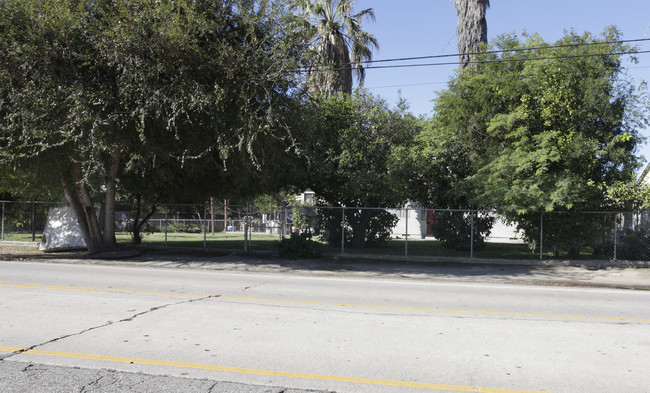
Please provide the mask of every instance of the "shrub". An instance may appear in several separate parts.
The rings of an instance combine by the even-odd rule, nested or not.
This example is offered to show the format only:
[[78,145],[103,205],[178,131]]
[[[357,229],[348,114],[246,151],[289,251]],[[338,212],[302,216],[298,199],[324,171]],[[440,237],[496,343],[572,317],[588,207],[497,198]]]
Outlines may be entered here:
[[[486,213],[481,211],[476,213],[472,212],[468,213],[461,211],[441,211],[435,213],[435,216],[430,220],[429,224],[432,232],[435,237],[443,242],[443,247],[458,251],[469,251],[473,238],[473,249],[476,250],[482,249],[485,245],[485,239],[490,233],[495,220]],[[472,217],[469,215],[474,215],[472,225]],[[472,226],[474,231],[472,238]]]
[[202,232],[202,228],[199,224],[189,223],[190,224],[182,223],[175,223],[169,225],[169,229],[175,231],[175,232],[194,233],[198,233]]
[[278,246],[278,253],[281,257],[289,259],[306,258],[314,258],[319,257],[322,253],[321,244],[311,239],[311,235],[307,233],[303,233],[299,234],[294,231],[289,238],[285,238],[281,240]]
[[[616,246],[616,259],[621,260],[650,260],[650,233],[644,230],[639,230],[625,229],[619,233]],[[612,258],[614,255],[614,241],[609,240],[594,248],[594,255],[600,255]]]
[[[325,242],[331,246],[340,246],[343,235],[346,247],[381,247],[387,245],[391,235],[392,230],[398,222],[398,217],[394,214],[386,210],[380,209],[365,209],[345,208],[345,224],[342,228],[341,222],[342,216],[340,208],[322,208],[317,211],[317,218],[314,228],[315,233]],[[345,229],[344,235],[340,230]]]

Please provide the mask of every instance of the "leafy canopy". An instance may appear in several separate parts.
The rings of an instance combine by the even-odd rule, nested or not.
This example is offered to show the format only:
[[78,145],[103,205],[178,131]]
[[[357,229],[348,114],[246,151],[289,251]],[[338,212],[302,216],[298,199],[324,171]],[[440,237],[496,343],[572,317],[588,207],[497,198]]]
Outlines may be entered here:
[[[620,42],[620,34],[611,27],[600,38],[587,33],[581,35],[571,32],[552,45],[533,35],[522,41],[510,34],[495,40],[487,52],[476,56],[477,65],[460,71],[435,101],[435,114],[427,130],[420,137],[413,159],[426,165],[413,178],[412,185],[419,200],[432,207],[496,209],[509,220],[518,224],[532,243],[539,239],[540,214],[544,212],[567,211],[602,211],[619,206],[611,194],[615,184],[634,182],[634,172],[640,162],[635,153],[641,138],[638,131],[648,125],[648,103],[646,95],[624,77],[624,54],[635,50]],[[583,243],[594,237],[602,225],[596,216],[555,215],[544,216],[544,225],[555,230],[546,232],[544,244],[556,250],[565,249],[575,256]]]
[[[346,221],[351,227],[350,235],[353,246],[361,247],[370,242],[386,240],[395,221],[394,215],[385,211],[358,210],[353,207],[401,207],[409,197],[405,179],[409,171],[408,148],[420,130],[420,120],[405,112],[405,108],[392,109],[382,100],[363,91],[358,91],[352,96],[342,95],[312,101],[306,112],[304,128],[309,130],[311,135],[303,146],[305,161],[303,185],[312,189],[328,206],[346,206]],[[333,243],[341,240],[340,211],[322,209],[323,214],[331,214],[327,217],[321,217],[326,233],[320,233]]]
[[[0,134],[0,161],[27,172],[40,167],[39,176],[60,181],[73,205],[85,205],[85,212],[91,211],[92,199],[105,199],[107,215],[113,207],[117,183],[124,177],[123,191],[154,193],[158,184],[178,191],[167,194],[206,198],[211,191],[234,188],[231,182],[249,178],[260,180],[260,169],[293,144],[287,114],[294,109],[301,36],[293,33],[291,14],[281,1],[251,0],[136,1],[24,0],[7,0],[0,3]],[[243,181],[237,192],[249,192],[255,189],[255,184]],[[240,169],[239,178],[231,172]],[[110,238],[111,228],[104,228]]]
[[432,164],[423,175],[433,188],[442,184],[447,189],[423,194],[430,202],[454,202],[463,199],[481,207],[496,208],[512,216],[533,212],[570,209],[597,210],[607,207],[607,186],[618,181],[631,181],[640,161],[634,152],[641,139],[638,131],[647,121],[647,114],[642,107],[643,103],[634,86],[624,78],[623,56],[618,53],[630,52],[632,48],[617,42],[621,35],[614,29],[608,29],[600,39],[588,33],[581,35],[570,33],[552,46],[534,35],[521,42],[514,36],[503,36],[495,41],[491,49],[503,52],[488,53],[477,56],[477,60],[486,62],[460,72],[436,100],[436,115],[421,141],[424,146],[423,157]]

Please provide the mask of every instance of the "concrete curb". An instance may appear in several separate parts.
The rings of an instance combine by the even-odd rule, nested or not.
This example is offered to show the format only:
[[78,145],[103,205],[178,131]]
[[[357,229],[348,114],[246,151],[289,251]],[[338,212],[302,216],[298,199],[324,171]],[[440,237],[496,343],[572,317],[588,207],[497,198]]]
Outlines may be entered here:
[[[452,263],[467,264],[490,265],[531,266],[541,267],[558,266],[566,266],[600,268],[650,268],[650,261],[604,260],[587,260],[547,259],[543,260],[535,259],[515,259],[451,257],[383,255],[361,254],[325,254],[324,258],[340,260],[378,261],[429,264]],[[192,252],[219,253],[235,254],[246,257],[279,258],[269,251],[252,251],[247,253],[237,250],[193,248],[172,248],[150,247],[138,247],[142,250],[150,249],[167,251],[180,254],[184,251]],[[38,248],[39,242],[0,241],[0,247],[15,247]],[[50,256],[56,253],[49,253]]]
[[360,254],[337,254],[330,257],[337,259],[366,260],[400,262],[437,263],[483,264],[488,265],[544,266],[573,266],[577,267],[612,268],[650,268],[650,261],[604,260],[559,260],[551,259],[547,260],[529,259],[495,259],[453,257],[417,256],[402,256],[382,255]]
[[609,261],[557,261],[452,258],[406,257],[363,255],[327,255],[323,258],[290,260],[280,258],[269,253],[244,254],[240,252],[227,253],[219,250],[188,249],[184,250],[170,249],[165,250],[140,248],[140,255],[132,258],[114,258],[96,259],[79,252],[43,253],[30,251],[20,252],[20,247],[11,247],[1,242],[0,247],[6,246],[0,259],[6,261],[67,264],[118,266],[125,267],[234,271],[269,274],[284,274],[330,276],[334,277],[345,276],[374,279],[389,279],[426,280],[519,285],[561,286],[650,290],[650,270],[647,260],[631,263],[620,261],[616,265]]
[[40,243],[41,242],[32,242],[14,241],[0,240],[0,247],[15,247],[34,248],[38,248]]

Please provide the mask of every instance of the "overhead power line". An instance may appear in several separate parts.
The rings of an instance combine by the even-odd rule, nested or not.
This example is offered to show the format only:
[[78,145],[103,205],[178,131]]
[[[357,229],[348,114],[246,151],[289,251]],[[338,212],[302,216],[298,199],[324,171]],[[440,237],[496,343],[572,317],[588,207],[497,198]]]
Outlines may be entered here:
[[388,88],[405,87],[422,86],[427,85],[446,84],[449,82],[423,82],[419,83],[401,84],[393,85],[377,86],[367,87],[363,86],[368,89],[379,89]]
[[[640,54],[650,53],[650,50],[646,51],[639,51],[617,52],[592,54],[572,55],[552,56],[528,58],[493,59],[487,60],[473,60],[468,63],[470,64],[478,64],[495,63],[512,62],[533,61],[575,58],[594,57],[602,56]],[[392,65],[380,66],[372,66],[364,67],[365,70],[372,69],[404,68],[417,67],[439,66],[446,65],[458,65],[460,61],[455,61],[453,62],[421,63],[417,64]]]
[[[364,66],[364,70],[375,69],[404,68],[458,65],[459,61],[438,62],[392,65],[372,65],[378,63],[421,60],[447,58],[452,57],[459,58],[459,53],[454,54],[448,54],[424,56],[386,59],[362,62],[368,65]],[[475,52],[467,53],[470,55],[508,53],[514,53],[538,50],[555,49],[559,48],[604,45],[624,43],[643,42],[650,41],[650,37],[638,39],[584,43],[555,45],[532,47],[506,49],[481,52]],[[628,51],[604,53],[596,53],[575,55],[545,56],[530,58],[518,58],[482,60],[478,60],[470,61],[471,64],[478,64],[502,62],[512,62],[559,59],[568,58],[593,57],[607,55],[630,55],[650,53],[650,51],[645,51],[632,50]],[[307,72],[310,70],[328,67],[326,64],[317,64],[307,68],[301,68],[299,72]],[[345,69],[344,66],[335,70]]]
[[[520,52],[545,49],[553,49],[571,47],[593,46],[600,45],[605,45],[638,42],[645,42],[650,41],[650,38],[640,38],[642,39],[637,39],[613,41],[609,41],[586,43],[567,44],[543,46],[533,47],[519,48],[496,50],[480,52],[470,52],[466,55],[491,54],[495,54],[509,52]],[[457,57],[461,54],[455,53],[457,54],[451,54],[433,55],[413,57],[397,58],[366,61],[362,63],[375,63],[388,62],[407,61],[431,59],[438,58]]]
[[[438,81],[436,82],[428,82],[412,83],[396,84],[392,85],[370,86],[371,87],[364,86],[364,88],[372,90],[377,89],[408,87],[424,86],[431,85],[438,85],[447,84],[449,81]],[[645,69],[650,68],[650,66],[643,66],[639,67],[630,67],[627,69]]]

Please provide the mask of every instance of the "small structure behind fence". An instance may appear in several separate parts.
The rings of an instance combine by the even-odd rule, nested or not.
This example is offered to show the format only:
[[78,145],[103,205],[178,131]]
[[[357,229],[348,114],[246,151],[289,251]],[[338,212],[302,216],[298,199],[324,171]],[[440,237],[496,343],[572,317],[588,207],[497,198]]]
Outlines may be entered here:
[[[142,241],[145,245],[170,248],[177,247],[253,251],[274,251],[279,241],[293,232],[310,232],[315,240],[322,242],[326,253],[351,255],[360,254],[382,256],[390,255],[410,257],[532,259],[650,260],[650,214],[646,212],[552,212],[529,216],[519,222],[510,222],[494,211],[470,210],[428,209],[411,204],[401,208],[387,208],[282,206],[228,205],[213,210],[207,205],[164,204],[158,206],[157,211],[141,229]],[[47,210],[61,203],[0,201],[2,214],[0,236],[1,240],[39,241],[47,218]],[[132,242],[133,215],[130,206],[119,205],[116,214],[117,239],[120,244]]]

